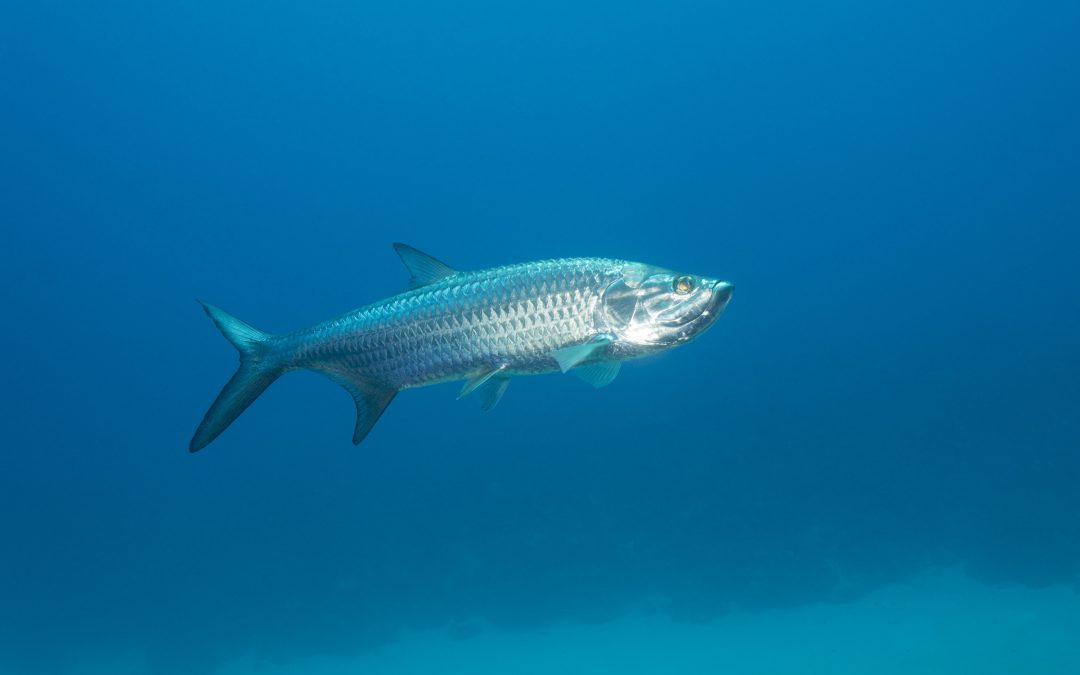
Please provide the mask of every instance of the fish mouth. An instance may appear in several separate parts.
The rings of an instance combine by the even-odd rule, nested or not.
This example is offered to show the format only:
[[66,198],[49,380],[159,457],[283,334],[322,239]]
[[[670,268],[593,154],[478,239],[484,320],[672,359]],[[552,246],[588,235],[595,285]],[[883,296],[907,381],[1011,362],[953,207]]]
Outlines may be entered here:
[[713,294],[710,309],[710,313],[717,315],[724,311],[733,294],[734,285],[725,281],[714,281],[712,287]]

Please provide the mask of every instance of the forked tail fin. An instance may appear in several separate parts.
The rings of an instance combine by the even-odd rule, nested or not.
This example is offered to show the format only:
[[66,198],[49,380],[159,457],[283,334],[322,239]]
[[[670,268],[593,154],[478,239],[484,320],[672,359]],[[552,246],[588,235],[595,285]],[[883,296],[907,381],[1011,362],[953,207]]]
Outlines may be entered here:
[[249,325],[214,306],[200,301],[204,309],[214,323],[240,354],[240,367],[223,388],[207,412],[190,442],[189,451],[195,452],[205,447],[220,434],[271,384],[284,372],[283,361],[274,353],[271,341],[273,336]]

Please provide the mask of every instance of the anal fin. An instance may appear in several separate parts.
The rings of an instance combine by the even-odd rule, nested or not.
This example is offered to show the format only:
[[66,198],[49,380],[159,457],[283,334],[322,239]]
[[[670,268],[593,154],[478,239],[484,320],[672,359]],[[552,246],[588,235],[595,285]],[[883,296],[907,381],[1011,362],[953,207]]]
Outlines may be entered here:
[[397,393],[397,390],[368,380],[352,372],[340,370],[324,370],[320,371],[347,390],[353,398],[356,408],[356,421],[352,440],[354,445],[358,445],[366,437]]

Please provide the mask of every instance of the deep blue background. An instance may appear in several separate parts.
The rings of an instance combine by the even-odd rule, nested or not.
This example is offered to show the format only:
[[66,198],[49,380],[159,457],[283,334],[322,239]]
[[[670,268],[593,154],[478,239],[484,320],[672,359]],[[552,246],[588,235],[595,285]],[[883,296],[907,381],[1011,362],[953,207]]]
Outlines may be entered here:
[[[13,2],[0,9],[0,292],[4,310],[0,482],[0,671],[59,672],[85,657],[145,648],[159,672],[197,673],[250,650],[276,658],[359,649],[411,628],[444,626],[478,617],[503,625],[535,625],[561,618],[605,619],[658,596],[676,618],[706,619],[732,605],[787,605],[851,597],[936,564],[958,564],[989,583],[1076,583],[1080,572],[1080,273],[1080,5],[1074,2],[617,2],[251,2]],[[449,385],[400,395],[363,446],[351,447],[352,401],[336,386],[310,373],[286,376],[211,447],[192,457],[185,444],[237,358],[193,300],[202,297],[269,331],[296,329],[400,290],[408,278],[388,244],[404,240],[463,269],[572,254],[623,257],[733,280],[737,296],[712,331],[687,348],[627,366],[612,387],[596,392],[572,377],[515,380],[498,409],[484,416]]]

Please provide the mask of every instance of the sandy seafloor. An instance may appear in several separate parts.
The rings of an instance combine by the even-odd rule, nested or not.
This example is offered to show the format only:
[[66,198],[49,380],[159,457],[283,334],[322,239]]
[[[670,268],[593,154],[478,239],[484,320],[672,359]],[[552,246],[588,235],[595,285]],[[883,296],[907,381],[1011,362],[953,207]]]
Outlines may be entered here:
[[[745,612],[736,609],[708,623],[672,622],[659,613],[639,614],[600,624],[565,623],[540,630],[505,631],[488,628],[466,638],[450,636],[446,630],[419,633],[352,657],[313,657],[272,664],[254,657],[236,660],[219,669],[217,675],[394,675],[423,673],[485,675],[570,675],[661,673],[757,675],[823,673],[843,675],[1014,674],[1047,675],[1080,673],[1080,589],[1063,586],[1032,588],[980,584],[953,570],[927,574],[906,584],[883,588],[852,602],[808,605],[796,608]],[[106,663],[90,664],[76,672],[82,674],[142,672],[145,665],[136,653]]]

